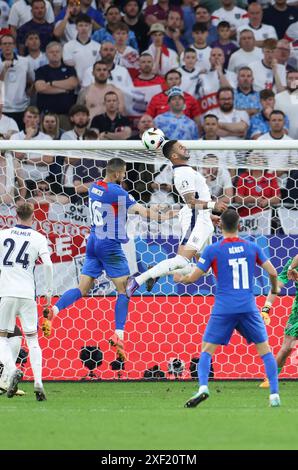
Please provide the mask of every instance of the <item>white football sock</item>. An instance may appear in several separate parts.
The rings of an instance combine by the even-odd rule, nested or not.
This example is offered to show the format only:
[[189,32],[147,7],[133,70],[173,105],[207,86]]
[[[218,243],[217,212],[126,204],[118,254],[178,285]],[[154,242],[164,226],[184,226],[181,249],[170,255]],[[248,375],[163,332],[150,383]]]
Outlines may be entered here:
[[22,337],[20,336],[13,336],[15,337],[8,338],[9,347],[10,347],[12,355],[14,362],[16,362],[21,348],[22,341]]
[[[7,338],[9,347],[10,347],[12,358],[15,364],[19,354],[22,342],[22,337],[20,336],[12,336],[14,337]],[[9,375],[9,371],[7,366],[4,366],[4,367],[1,378],[3,384],[8,382]]]
[[122,341],[124,338],[124,330],[116,329],[115,332]]
[[143,273],[135,278],[136,281],[140,286],[149,279],[153,279],[164,276],[170,274],[174,274],[175,269],[181,269],[185,267],[189,264],[189,260],[180,255],[177,255],[173,258],[167,259],[162,261],[152,268],[147,271],[148,272]]
[[34,378],[34,386],[41,387],[42,387],[42,354],[41,349],[39,345],[38,338],[37,336],[26,336],[26,340],[29,350],[29,354],[31,366],[33,372]]
[[14,372],[16,368],[15,363],[12,356],[11,349],[10,349],[7,337],[0,337],[0,360],[6,369],[8,375],[10,376]]

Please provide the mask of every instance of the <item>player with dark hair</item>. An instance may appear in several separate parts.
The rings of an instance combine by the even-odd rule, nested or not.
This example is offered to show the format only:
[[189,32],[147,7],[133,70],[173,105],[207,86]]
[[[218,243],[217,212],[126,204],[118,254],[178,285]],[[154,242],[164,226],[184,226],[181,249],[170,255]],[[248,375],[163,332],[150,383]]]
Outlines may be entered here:
[[170,258],[162,261],[152,268],[137,276],[131,276],[127,284],[126,292],[129,298],[143,283],[147,282],[147,290],[151,290],[155,280],[160,277],[177,272],[186,274],[192,269],[190,262],[193,257],[200,253],[205,246],[211,242],[214,227],[213,222],[216,224],[219,218],[211,213],[213,209],[220,212],[226,209],[226,203],[219,199],[217,202],[211,200],[211,195],[205,179],[202,175],[191,167],[188,162],[190,154],[186,148],[178,140],[170,140],[164,144],[162,150],[164,156],[173,164],[174,182],[175,186],[178,192],[186,204],[179,213],[179,217],[182,230],[182,234],[177,254],[174,258]]
[[95,279],[99,277],[103,270],[112,280],[116,288],[118,295],[115,306],[115,332],[109,341],[112,346],[116,348],[117,356],[124,361],[126,357],[124,350],[124,329],[127,317],[129,300],[125,293],[127,281],[130,273],[126,257],[120,244],[129,242],[126,230],[127,214],[138,214],[145,218],[160,221],[165,220],[174,215],[175,211],[169,211],[165,214],[161,214],[138,203],[120,186],[126,175],[126,162],[119,158],[113,158],[107,162],[105,179],[92,183],[89,189],[89,207],[91,219],[91,230],[86,249],[86,257],[82,269],[78,287],[66,291],[54,306],[49,308],[44,312],[45,320],[43,326],[44,336],[49,336],[51,332],[51,321],[58,312],[68,307],[82,297],[87,295],[94,284]]
[[260,265],[269,275],[273,293],[277,292],[278,287],[276,270],[271,263],[265,256],[259,246],[252,242],[240,239],[238,235],[239,216],[233,209],[229,209],[221,215],[221,223],[223,235],[223,240],[205,248],[198,263],[196,270],[190,274],[182,277],[178,281],[185,283],[192,283],[204,275],[211,267],[217,280],[215,303],[203,337],[202,350],[198,367],[199,389],[197,393],[185,403],[185,407],[195,407],[209,397],[208,379],[212,357],[219,345],[227,345],[235,328],[245,338],[248,343],[254,343],[259,354],[264,363],[265,368],[270,384],[270,395],[269,400],[270,406],[275,407],[280,405],[280,400],[278,392],[278,380],[277,365],[274,357],[270,350],[266,328],[257,307],[253,291],[255,264]]

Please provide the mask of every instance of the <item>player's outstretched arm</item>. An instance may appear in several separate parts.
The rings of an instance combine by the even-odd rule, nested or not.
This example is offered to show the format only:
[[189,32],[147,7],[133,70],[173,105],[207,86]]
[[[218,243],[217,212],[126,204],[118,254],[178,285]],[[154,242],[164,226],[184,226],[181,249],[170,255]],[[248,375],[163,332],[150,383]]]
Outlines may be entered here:
[[206,273],[199,268],[196,267],[192,272],[186,275],[175,274],[175,282],[179,282],[184,284],[188,284],[193,283],[206,274]]
[[228,206],[227,205],[222,199],[220,199],[216,202],[212,201],[205,201],[197,199],[196,200],[195,194],[194,192],[188,192],[190,193],[183,194],[183,196],[187,204],[192,208],[196,208],[200,210],[203,209],[210,209],[214,210],[218,212],[222,212],[226,210]]
[[262,268],[269,274],[271,285],[271,289],[268,295],[264,306],[261,311],[261,314],[266,325],[270,325],[270,311],[273,304],[277,296],[278,295],[283,284],[282,282],[278,281],[277,272],[271,262],[268,260],[262,264]]
[[160,222],[167,220],[174,217],[178,215],[179,211],[174,210],[170,210],[164,213],[161,213],[152,207],[148,208],[142,205],[142,204],[137,203],[129,207],[128,213],[133,214],[137,214],[142,215],[140,216],[149,220],[154,220]]
[[296,255],[292,261],[288,269],[287,275],[289,280],[292,280],[296,282],[298,281],[298,272],[296,269],[298,266],[298,255]]

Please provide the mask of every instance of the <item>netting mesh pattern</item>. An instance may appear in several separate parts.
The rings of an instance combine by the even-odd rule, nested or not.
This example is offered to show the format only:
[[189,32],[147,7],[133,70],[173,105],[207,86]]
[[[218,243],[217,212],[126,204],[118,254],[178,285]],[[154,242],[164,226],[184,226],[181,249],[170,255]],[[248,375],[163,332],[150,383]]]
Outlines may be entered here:
[[[116,360],[115,353],[110,347],[108,341],[114,330],[115,289],[113,284],[103,271],[90,294],[63,312],[56,318],[51,338],[47,339],[40,334],[40,342],[43,351],[45,379],[78,379],[99,377],[103,379],[137,379],[156,376],[150,369],[155,366],[168,378],[189,378],[194,375],[193,364],[198,357],[203,334],[214,300],[214,278],[210,274],[194,285],[174,284],[172,277],[166,277],[158,281],[149,295],[143,286],[130,302],[128,319],[125,332],[125,345],[129,359],[123,364]],[[92,182],[102,177],[107,159],[117,156],[127,160],[127,176],[122,186],[141,204],[157,204],[162,211],[169,206],[179,208],[184,204],[173,186],[172,168],[160,155],[128,151],[86,151],[82,154],[74,150],[58,154],[54,152],[5,152],[0,158],[0,223],[2,228],[15,224],[15,204],[25,198],[35,205],[35,228],[48,237],[54,268],[54,295],[59,296],[66,290],[77,286],[84,258],[90,223],[88,204],[88,188]],[[241,236],[256,241],[264,250],[279,272],[290,257],[297,255],[298,239],[298,213],[297,209],[298,187],[297,154],[294,150],[271,153],[256,151],[198,151],[192,151],[191,162],[205,177],[214,198],[223,197],[238,210],[241,217]],[[175,254],[179,245],[180,228],[178,219],[160,224],[141,220],[137,215],[129,218],[130,242],[123,247],[127,256],[131,273],[142,272],[162,260]],[[261,362],[256,356],[252,346],[248,346],[239,335],[235,334],[230,345],[221,350],[213,359],[214,378],[248,378],[261,377],[263,373]],[[295,296],[295,287],[290,282],[282,291],[276,302],[268,331],[273,353],[277,352],[281,344],[285,326]],[[268,277],[258,267],[254,289],[258,305],[262,306],[269,287]],[[283,372],[285,377],[297,376],[297,356],[295,351]],[[44,295],[44,283],[41,265],[36,266],[37,296]],[[28,361],[24,366],[25,378],[32,379],[32,372]],[[214,241],[221,235],[215,232]]]

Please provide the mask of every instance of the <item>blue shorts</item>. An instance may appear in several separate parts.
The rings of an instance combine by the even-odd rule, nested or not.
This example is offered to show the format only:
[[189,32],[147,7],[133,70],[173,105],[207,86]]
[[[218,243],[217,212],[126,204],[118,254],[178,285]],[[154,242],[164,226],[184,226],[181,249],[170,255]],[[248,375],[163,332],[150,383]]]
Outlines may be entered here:
[[211,314],[203,337],[203,341],[215,344],[227,345],[229,342],[235,328],[246,340],[247,342],[257,344],[268,340],[266,328],[262,318],[259,312],[249,312],[251,313],[235,314],[225,314],[221,315],[215,314]]
[[127,260],[120,243],[110,240],[101,240],[91,233],[88,240],[86,250],[86,257],[82,269],[81,274],[89,276],[93,278],[98,278],[101,274],[104,269],[106,273],[110,278],[116,278],[124,276],[129,276],[130,272]]

